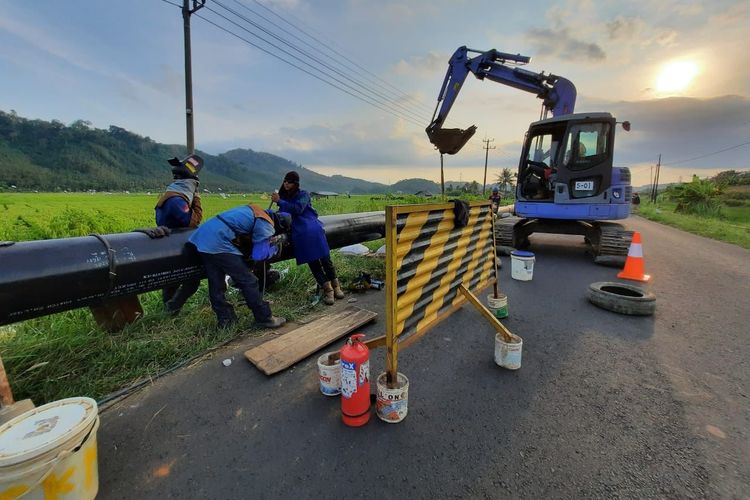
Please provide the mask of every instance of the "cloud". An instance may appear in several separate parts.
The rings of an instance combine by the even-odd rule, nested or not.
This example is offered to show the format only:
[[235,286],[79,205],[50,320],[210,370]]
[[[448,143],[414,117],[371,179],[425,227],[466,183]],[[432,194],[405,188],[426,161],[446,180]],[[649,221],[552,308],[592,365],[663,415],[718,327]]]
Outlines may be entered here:
[[525,36],[534,47],[536,51],[539,55],[550,56],[557,56],[571,60],[584,60],[597,62],[606,59],[606,53],[598,44],[581,40],[574,37],[570,34],[570,29],[566,27],[562,27],[558,29],[544,28],[532,28],[527,31]]
[[[711,153],[746,142],[750,139],[750,97],[730,95],[709,99],[686,98],[682,97],[629,102],[605,103],[596,103],[596,108],[609,110],[620,120],[632,121],[632,130],[629,134],[618,128],[616,146],[616,157],[626,163],[638,163],[655,161],[660,153],[664,164],[688,167],[692,169],[729,168],[747,168],[750,164],[750,149],[743,147],[716,154]],[[688,162],[682,161],[709,154],[709,156]]]

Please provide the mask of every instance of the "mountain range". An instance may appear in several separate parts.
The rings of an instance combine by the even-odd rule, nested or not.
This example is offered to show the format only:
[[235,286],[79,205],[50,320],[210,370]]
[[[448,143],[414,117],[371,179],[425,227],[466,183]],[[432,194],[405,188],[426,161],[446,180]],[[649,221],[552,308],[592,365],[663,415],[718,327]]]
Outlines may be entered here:
[[[0,189],[55,191],[72,190],[78,191],[91,190],[113,191],[122,190],[159,190],[172,178],[166,159],[176,156],[183,157],[187,154],[185,146],[162,144],[113,125],[106,129],[92,128],[89,122],[79,120],[67,126],[58,120],[46,121],[20,117],[14,112],[0,112]],[[232,192],[268,192],[278,188],[286,172],[296,170],[301,176],[303,187],[309,191],[330,191],[342,193],[368,193],[375,194],[393,192],[413,193],[421,190],[436,193],[440,191],[440,185],[425,179],[407,179],[388,185],[340,175],[326,176],[273,154],[245,149],[234,149],[218,155],[197,151],[206,161],[200,175],[202,188]]]

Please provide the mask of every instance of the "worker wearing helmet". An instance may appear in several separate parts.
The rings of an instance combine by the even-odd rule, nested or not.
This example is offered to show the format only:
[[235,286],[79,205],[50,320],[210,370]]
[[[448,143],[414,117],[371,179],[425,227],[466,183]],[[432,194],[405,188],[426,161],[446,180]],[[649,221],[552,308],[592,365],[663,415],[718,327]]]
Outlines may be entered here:
[[[155,207],[155,216],[156,224],[170,229],[187,228],[196,228],[202,220],[202,211],[201,200],[198,190],[199,183],[198,174],[203,167],[204,161],[200,156],[193,154],[180,161],[177,157],[167,160],[172,168],[173,182],[167,186],[165,192],[159,199]],[[166,287],[162,291],[162,296],[165,312],[174,315],[178,314],[185,303],[197,290],[200,284],[200,279],[192,279],[179,284]]]
[[491,202],[494,211],[498,208],[502,199],[502,197],[499,192],[499,188],[496,186],[492,188],[492,193],[489,198]]
[[257,277],[252,273],[243,259],[243,251],[255,262],[267,260],[280,252],[284,239],[282,218],[289,226],[291,217],[277,216],[277,224],[271,215],[255,204],[241,206],[227,210],[210,219],[202,225],[190,236],[189,241],[197,250],[204,265],[208,281],[210,303],[217,317],[219,328],[231,327],[238,321],[234,309],[226,300],[225,275],[230,276],[236,286],[241,292],[247,305],[252,311],[257,325],[268,328],[275,328],[284,324],[287,320],[272,315],[269,303],[262,298]]

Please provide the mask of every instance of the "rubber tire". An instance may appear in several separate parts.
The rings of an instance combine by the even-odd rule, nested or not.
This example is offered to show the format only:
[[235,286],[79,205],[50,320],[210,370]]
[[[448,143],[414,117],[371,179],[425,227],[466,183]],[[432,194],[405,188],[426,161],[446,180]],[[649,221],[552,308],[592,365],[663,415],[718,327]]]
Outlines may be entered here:
[[[654,294],[634,285],[618,282],[596,282],[589,285],[587,293],[587,297],[590,302],[599,307],[610,311],[622,314],[631,315],[646,316],[654,314],[656,307],[656,299]],[[619,293],[615,293],[607,288],[617,288],[626,290],[633,294],[633,296]]]

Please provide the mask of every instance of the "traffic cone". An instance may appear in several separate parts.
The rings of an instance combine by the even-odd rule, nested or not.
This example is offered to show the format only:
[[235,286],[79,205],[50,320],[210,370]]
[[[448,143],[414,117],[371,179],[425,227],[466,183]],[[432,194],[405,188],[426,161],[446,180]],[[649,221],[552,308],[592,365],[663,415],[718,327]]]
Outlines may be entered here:
[[628,253],[624,268],[621,272],[617,274],[617,278],[646,282],[650,279],[651,275],[645,275],[643,255],[640,232],[634,232],[632,241]]

